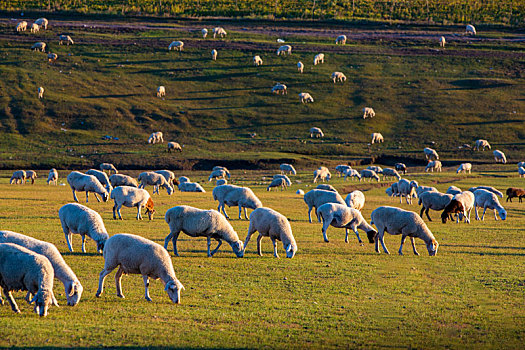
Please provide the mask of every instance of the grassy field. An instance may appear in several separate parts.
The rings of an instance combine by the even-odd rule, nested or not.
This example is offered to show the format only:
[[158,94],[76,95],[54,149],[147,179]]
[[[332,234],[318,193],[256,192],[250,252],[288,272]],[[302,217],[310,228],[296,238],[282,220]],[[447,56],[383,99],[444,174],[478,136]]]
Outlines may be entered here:
[[[38,318],[23,300],[24,293],[14,293],[23,313],[16,316],[6,304],[0,308],[0,347],[28,348],[73,347],[268,348],[473,348],[521,348],[525,337],[524,279],[525,247],[523,236],[525,225],[525,203],[503,203],[509,213],[507,221],[495,221],[490,212],[483,222],[473,220],[471,224],[441,224],[438,212],[430,212],[433,220],[429,225],[440,244],[438,256],[429,258],[421,241],[416,242],[422,256],[414,256],[407,245],[404,257],[396,254],[401,237],[387,235],[385,241],[393,255],[376,254],[370,244],[361,247],[352,235],[349,244],[344,244],[344,229],[328,229],[329,243],[323,243],[320,223],[308,224],[306,206],[296,189],[311,189],[311,171],[302,170],[294,180],[294,185],[285,192],[266,192],[265,187],[274,171],[232,171],[232,183],[250,186],[266,206],[276,209],[289,218],[299,249],[294,259],[273,259],[270,240],[263,240],[263,258],[256,255],[256,242],[252,240],[243,259],[237,259],[228,247],[224,245],[214,258],[206,258],[206,241],[181,235],[179,243],[180,258],[172,257],[177,276],[185,286],[181,305],[171,304],[159,281],[152,281],[150,290],[153,302],[144,301],[142,279],[136,275],[123,277],[123,289],[126,299],[116,298],[112,273],[106,280],[106,290],[100,299],[95,298],[99,273],[103,266],[103,257],[97,254],[92,240],[87,242],[87,254],[80,253],[80,238],[75,235],[73,245],[77,252],[68,252],[57,214],[59,208],[73,199],[68,186],[46,186],[41,174],[35,185],[8,185],[9,172],[0,172],[0,213],[1,227],[54,242],[85,286],[81,303],[76,307],[51,308],[47,319]],[[168,198],[165,192],[154,198],[158,213],[154,220],[137,222],[133,208],[122,209],[124,221],[113,221],[111,204],[92,201],[87,205],[102,215],[110,235],[121,232],[138,234],[162,244],[169,231],[163,217],[166,210],[176,205],[187,204],[202,208],[217,208],[211,196],[212,186],[205,181],[209,172],[178,172],[203,183],[207,193],[176,193]],[[492,185],[503,191],[510,186],[523,186],[523,180],[515,175],[514,165],[481,168],[470,176],[458,176],[449,170],[440,174],[415,173],[421,168],[412,169],[407,177],[444,191],[452,184],[465,189],[475,185]],[[350,182],[335,177],[331,183],[344,195],[357,187],[365,192],[367,199],[363,214],[369,221],[371,211],[381,205],[393,205],[419,212],[418,205],[407,205],[386,197],[384,184]],[[249,221],[235,219],[231,223],[244,241]],[[54,291],[60,304],[65,305],[63,286],[57,282]],[[68,173],[60,171],[61,183]],[[236,208],[227,210],[235,218]]]

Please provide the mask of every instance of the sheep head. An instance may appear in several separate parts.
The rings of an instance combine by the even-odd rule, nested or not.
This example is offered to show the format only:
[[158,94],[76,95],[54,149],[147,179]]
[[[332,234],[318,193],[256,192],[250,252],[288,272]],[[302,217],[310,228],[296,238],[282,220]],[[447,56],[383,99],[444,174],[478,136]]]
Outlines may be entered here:
[[230,244],[234,253],[235,253],[237,257],[242,258],[244,255],[244,245],[242,241],[239,240]]
[[369,238],[369,243],[371,243],[371,244],[375,243],[375,238],[378,232],[374,230],[370,230],[366,232],[367,234],[368,240]]
[[146,210],[147,211],[145,211],[149,218],[149,220],[153,220],[153,214],[156,212],[154,208],[154,204],[151,198],[149,198],[145,206]]
[[79,281],[75,281],[69,285],[66,291],[67,296],[67,305],[69,306],[73,306],[77,305],[81,298],[81,296],[83,292],[83,288]]
[[165,290],[168,294],[173,303],[180,304],[180,294],[181,290],[185,290],[185,289],[181,282],[176,279],[172,280],[167,283],[166,282]]
[[296,246],[294,250],[294,248],[291,243],[285,248],[286,252],[286,257],[289,258],[293,258],[297,250],[297,248]]
[[431,241],[427,243],[427,249],[429,253],[430,256],[434,256],[437,255],[438,247],[439,246],[438,242],[434,239],[431,240]]

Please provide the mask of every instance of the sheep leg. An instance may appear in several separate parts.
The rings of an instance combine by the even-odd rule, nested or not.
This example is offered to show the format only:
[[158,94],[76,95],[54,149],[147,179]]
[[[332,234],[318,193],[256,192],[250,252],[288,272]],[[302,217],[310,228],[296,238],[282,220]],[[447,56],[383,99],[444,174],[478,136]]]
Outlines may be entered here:
[[113,207],[113,219],[117,220],[116,219],[116,212],[117,204],[115,203]]
[[403,255],[402,250],[404,244],[407,236],[406,235],[402,235],[401,242],[401,243],[398,253],[400,254],[398,255]]
[[247,211],[245,206],[243,209],[244,209],[244,215],[246,220],[248,220],[249,219],[247,215]]
[[273,246],[274,252],[274,256],[275,258],[279,258],[279,256],[277,252],[277,245],[276,240],[275,238],[271,238]]
[[31,303],[32,296],[31,292],[28,291],[25,297],[26,302]]
[[487,207],[484,207],[484,209],[481,217],[481,221],[484,221],[484,217]]
[[72,190],[73,196],[73,197],[76,203],[77,202],[78,204],[79,201],[77,197],[74,189]]
[[86,253],[85,246],[85,235],[81,235],[82,239],[82,252],[85,253]]
[[261,242],[263,237],[262,233],[260,233],[257,239],[257,252],[259,256],[262,256]]
[[476,216],[475,218],[476,220],[480,220],[480,218],[478,214],[478,209],[476,205],[475,208],[474,207]]
[[7,288],[4,288],[4,293],[12,309],[15,313],[20,313],[20,311],[12,295],[11,291],[7,290]]
[[[353,230],[356,235],[361,246],[363,246],[364,245],[359,235],[357,228],[355,227]],[[347,233],[346,237],[345,242],[348,243],[348,230]]]
[[171,235],[172,235],[172,239],[173,245],[174,253],[176,256],[180,256],[179,255],[177,247],[177,240],[180,233],[180,231],[175,233],[170,233],[167,238],[166,236],[165,245],[166,250],[167,248],[170,236]]
[[[225,217],[229,219],[229,216],[226,214],[225,209],[225,203],[220,203],[219,206],[219,213],[222,209],[222,211]],[[240,219],[240,216],[239,217]]]
[[219,248],[222,244],[222,240],[218,239],[217,238],[218,243],[217,247],[212,251],[210,253],[211,243],[211,238],[209,235],[207,238],[207,255],[208,257],[212,257],[218,250]]
[[141,204],[137,205],[138,210],[137,215],[137,220],[143,220],[141,214],[141,205],[139,205]]
[[117,208],[117,212],[120,220],[123,220],[121,214],[121,209],[122,205],[119,205]]
[[432,220],[429,215],[429,212],[430,208],[427,208],[425,212],[426,215],[429,221],[433,221]]
[[415,243],[415,239],[414,237],[410,237],[411,242],[413,249],[414,254],[418,256],[419,256],[419,254],[416,249]]
[[100,202],[100,198],[98,197],[96,193],[93,193],[95,197],[97,200],[97,202]]
[[250,225],[248,231],[248,233],[245,240],[244,245],[244,250],[242,251],[245,251],[248,243],[249,242],[251,237],[256,231],[257,230]]
[[312,208],[314,207],[309,207],[308,214],[309,223],[312,223],[311,214]]
[[149,294],[149,279],[147,275],[143,275],[143,279],[145,287],[145,299],[148,301],[152,301],[152,300]]
[[88,203],[88,199],[89,193],[90,192],[86,191],[86,203]]
[[[331,223],[333,219],[333,217],[325,218],[323,216],[322,224],[323,222],[322,231],[324,241],[328,243],[329,241],[328,237],[327,236],[327,230]],[[321,216],[320,214],[319,216]]]
[[96,293],[96,297],[100,297],[100,296],[103,292],[103,288],[105,277],[110,273],[111,273],[114,268],[108,269],[106,267],[100,272],[99,279],[99,284],[98,289]]
[[494,209],[494,214],[496,222],[498,220],[496,212],[496,209]]
[[72,251],[73,253],[72,243],[71,245],[72,237],[72,233],[68,230],[70,229],[63,226],[63,229],[65,234],[66,242],[71,253]]
[[122,294],[121,279],[124,271],[120,265],[119,268],[116,274],[115,275],[115,279],[117,296],[121,298],[125,298],[126,297]]

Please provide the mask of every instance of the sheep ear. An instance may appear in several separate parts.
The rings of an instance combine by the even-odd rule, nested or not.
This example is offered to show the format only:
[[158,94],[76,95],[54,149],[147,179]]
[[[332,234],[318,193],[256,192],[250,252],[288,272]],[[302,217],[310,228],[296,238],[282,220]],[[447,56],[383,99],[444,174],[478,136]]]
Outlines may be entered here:
[[69,285],[68,290],[66,292],[69,297],[73,296],[75,292],[75,288],[74,284],[70,284],[72,285]]
[[293,245],[289,244],[286,249],[287,252],[290,252],[292,250],[292,246]]

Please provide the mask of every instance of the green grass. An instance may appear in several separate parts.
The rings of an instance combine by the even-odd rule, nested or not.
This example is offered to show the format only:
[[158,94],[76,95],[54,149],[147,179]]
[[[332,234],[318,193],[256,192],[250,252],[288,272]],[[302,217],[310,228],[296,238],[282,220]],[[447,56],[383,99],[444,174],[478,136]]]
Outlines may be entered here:
[[[114,347],[229,348],[337,348],[520,348],[525,337],[524,280],[525,246],[522,235],[525,224],[525,203],[503,203],[509,214],[507,221],[495,221],[489,212],[483,222],[472,220],[471,224],[441,224],[438,212],[430,212],[434,221],[428,224],[440,244],[437,257],[429,257],[421,241],[415,241],[422,256],[415,257],[407,245],[404,257],[396,254],[401,237],[387,235],[385,242],[393,255],[375,254],[372,245],[359,246],[355,237],[350,235],[350,244],[344,244],[344,229],[328,229],[329,243],[323,243],[320,223],[308,224],[306,206],[295,190],[312,188],[310,171],[302,170],[294,180],[303,181],[284,192],[266,192],[265,188],[274,171],[239,171],[232,171],[232,183],[250,186],[266,206],[276,209],[289,218],[299,249],[294,259],[274,259],[269,239],[263,239],[263,258],[256,255],[256,242],[252,240],[243,259],[237,259],[226,244],[214,258],[206,258],[206,241],[181,235],[179,242],[180,257],[176,258],[169,247],[177,276],[185,286],[181,305],[171,304],[159,281],[152,281],[150,290],[153,302],[144,301],[142,279],[137,274],[123,277],[123,289],[126,299],[116,298],[113,273],[106,280],[106,290],[100,299],[95,298],[99,273],[103,266],[103,258],[95,253],[93,241],[87,241],[87,254],[80,253],[80,238],[75,235],[72,242],[76,253],[68,253],[57,213],[59,208],[73,199],[68,186],[46,186],[41,172],[35,185],[16,186],[7,184],[10,172],[0,173],[0,212],[1,228],[23,233],[55,243],[84,285],[84,295],[79,305],[73,308],[65,306],[63,286],[57,281],[54,291],[62,308],[51,308],[47,319],[38,318],[23,300],[24,292],[14,293],[23,314],[15,315],[6,304],[1,307],[0,347]],[[212,186],[205,181],[209,172],[177,172],[202,183],[208,192],[203,194],[177,192],[169,198],[165,192],[154,198],[157,214],[154,221],[135,221],[135,209],[123,208],[124,221],[113,221],[111,203],[98,203],[93,199],[88,205],[102,215],[110,235],[121,232],[138,234],[162,244],[169,230],[162,217],[168,208],[182,204],[205,208],[217,208],[211,196]],[[511,186],[523,186],[523,180],[515,176],[514,165],[480,168],[470,176],[458,176],[449,169],[442,174],[410,173],[407,177],[444,191],[452,184],[464,189],[480,184],[495,186],[502,191]],[[402,204],[385,196],[384,187],[334,178],[331,183],[344,195],[354,188],[364,189],[367,199],[363,214],[368,221],[371,211],[381,205],[393,205],[419,212],[418,206]],[[249,221],[233,219],[231,223],[244,241]],[[236,208],[229,208],[228,213],[235,218]],[[60,171],[61,183],[68,171]],[[283,248],[279,245],[279,255],[284,256]]]

